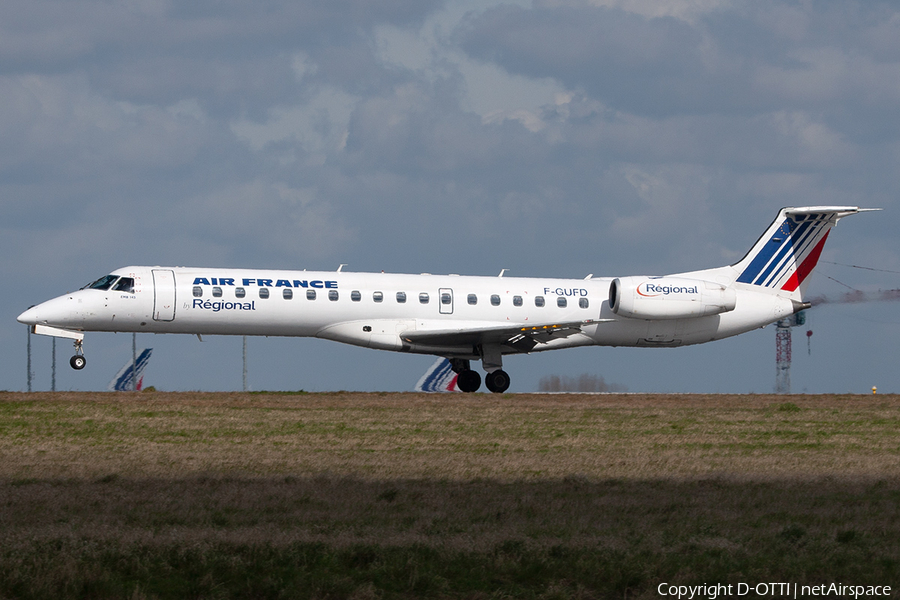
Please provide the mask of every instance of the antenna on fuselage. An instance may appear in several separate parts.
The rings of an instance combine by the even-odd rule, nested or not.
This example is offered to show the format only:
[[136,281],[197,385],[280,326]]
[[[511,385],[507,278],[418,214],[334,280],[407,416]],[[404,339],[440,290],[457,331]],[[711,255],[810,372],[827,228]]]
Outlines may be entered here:
[[498,276],[502,278],[504,276],[505,272],[509,270],[510,269],[504,268],[503,270],[502,268]]
[[336,272],[341,272],[343,267],[348,265],[346,264],[348,263],[344,263],[340,264]]

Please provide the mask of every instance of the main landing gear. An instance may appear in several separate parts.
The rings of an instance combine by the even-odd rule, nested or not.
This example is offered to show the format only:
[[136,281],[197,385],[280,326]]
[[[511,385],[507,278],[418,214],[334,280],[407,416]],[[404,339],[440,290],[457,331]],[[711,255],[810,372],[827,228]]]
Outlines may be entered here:
[[457,383],[458,389],[464,392],[469,393],[477,391],[481,384],[481,377],[479,373],[473,370],[467,368],[458,372]]
[[[476,392],[480,388],[481,382],[481,377],[479,373],[471,369],[469,360],[457,359],[450,359],[451,367],[457,374],[457,386],[460,391],[468,393]],[[506,372],[499,368],[495,368],[495,370],[488,372],[485,377],[485,384],[489,391],[496,393],[501,393],[506,391],[510,385],[510,377]]]
[[504,392],[509,388],[510,382],[510,378],[508,374],[501,369],[499,369],[487,374],[485,378],[486,387],[493,393],[500,393]]
[[76,354],[70,358],[70,366],[76,370],[80,370],[84,368],[86,364],[86,359],[84,356],[82,345],[82,340],[76,340],[75,342]]

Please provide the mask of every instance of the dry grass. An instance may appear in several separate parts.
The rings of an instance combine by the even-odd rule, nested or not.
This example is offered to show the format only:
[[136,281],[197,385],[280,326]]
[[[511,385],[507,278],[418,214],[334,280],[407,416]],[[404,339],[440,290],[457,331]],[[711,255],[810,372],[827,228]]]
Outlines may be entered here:
[[653,596],[659,582],[828,581],[900,585],[900,396],[790,396],[299,394],[24,394],[0,393],[0,597],[306,597],[310,598],[515,597],[543,598]]
[[742,478],[892,477],[900,474],[900,402],[896,396],[789,396],[533,395],[315,394],[279,395],[189,393],[109,394],[0,394],[0,478],[96,478],[110,474],[151,477],[192,474],[242,476],[344,476],[376,479],[411,478],[524,480],[576,476],[592,479],[611,478],[733,477]]

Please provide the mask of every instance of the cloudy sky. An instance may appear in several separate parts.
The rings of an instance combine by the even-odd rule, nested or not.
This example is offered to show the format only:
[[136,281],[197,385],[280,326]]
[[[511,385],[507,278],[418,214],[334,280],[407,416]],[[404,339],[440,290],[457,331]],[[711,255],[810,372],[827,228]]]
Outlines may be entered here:
[[[2,296],[0,389],[25,389],[27,328],[14,320],[23,309],[129,264],[334,269],[488,275],[559,276],[658,274],[731,264],[742,256],[783,205],[832,204],[883,207],[884,212],[847,218],[830,237],[810,292],[838,297],[851,288],[867,291],[900,287],[900,3],[875,1],[559,0],[495,4],[465,0],[98,1],[6,0],[0,5],[0,255],[7,293]],[[774,382],[774,328],[711,344],[674,350],[588,348],[506,359],[515,391],[532,391],[542,375],[595,373],[632,391],[770,392]],[[793,390],[814,392],[900,391],[900,370],[896,366],[900,303],[826,304],[810,314],[811,337],[795,329]],[[249,341],[251,389],[409,390],[432,359],[347,347],[320,340],[253,338]],[[162,389],[232,390],[241,388],[241,339],[145,335],[137,343],[155,348],[145,381]],[[57,389],[102,389],[132,351],[130,334],[88,334],[88,367],[78,374],[68,368],[71,343],[58,341]],[[34,389],[50,389],[50,338],[34,336]]]

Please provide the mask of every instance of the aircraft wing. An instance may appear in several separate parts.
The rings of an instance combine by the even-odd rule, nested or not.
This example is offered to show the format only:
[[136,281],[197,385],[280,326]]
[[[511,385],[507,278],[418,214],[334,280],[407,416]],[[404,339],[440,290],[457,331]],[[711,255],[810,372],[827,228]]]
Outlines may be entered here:
[[568,337],[581,332],[583,327],[599,323],[601,320],[589,320],[523,325],[462,327],[445,329],[425,329],[409,330],[400,334],[401,338],[408,343],[430,346],[472,346],[480,344],[499,344],[509,346],[521,352],[528,352],[539,344],[548,342],[555,339]]

